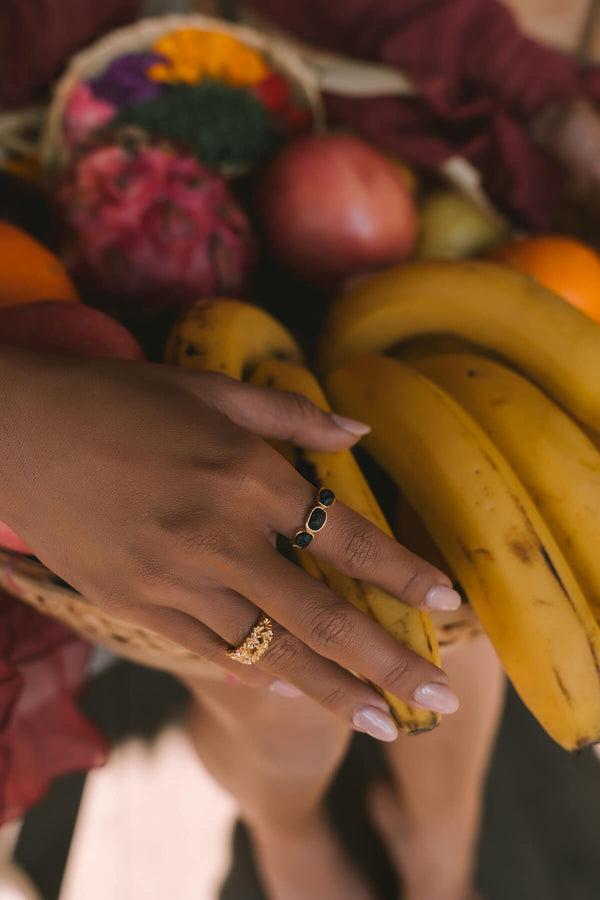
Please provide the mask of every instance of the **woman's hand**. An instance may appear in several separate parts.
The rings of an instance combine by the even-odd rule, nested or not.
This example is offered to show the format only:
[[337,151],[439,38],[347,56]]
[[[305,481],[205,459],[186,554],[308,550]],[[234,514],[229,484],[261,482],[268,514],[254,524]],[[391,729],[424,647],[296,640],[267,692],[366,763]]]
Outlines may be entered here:
[[[215,373],[192,373],[165,366],[110,360],[72,360],[5,350],[0,355],[0,515],[50,568],[90,600],[113,615],[152,628],[249,683],[269,685],[275,678],[292,684],[356,728],[388,741],[397,734],[384,699],[350,672],[356,672],[417,707],[452,713],[458,704],[443,672],[416,654],[398,645],[381,627],[275,551],[277,533],[291,537],[303,521],[316,492],[262,437],[288,439],[304,446],[333,451],[350,447],[361,432],[361,425],[326,414],[296,395],[242,384]],[[338,501],[330,510],[328,524],[314,545],[319,556],[343,572],[375,584],[416,608],[456,608],[459,602],[446,575],[414,555]],[[274,639],[261,662],[250,668],[226,657],[227,649],[244,641],[263,610],[276,622]]]

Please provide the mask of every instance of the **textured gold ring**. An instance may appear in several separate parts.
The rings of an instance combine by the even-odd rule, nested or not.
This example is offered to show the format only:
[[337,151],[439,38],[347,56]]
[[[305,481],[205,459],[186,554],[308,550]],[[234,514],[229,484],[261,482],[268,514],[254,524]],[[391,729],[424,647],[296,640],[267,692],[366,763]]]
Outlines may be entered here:
[[336,498],[334,492],[327,488],[322,487],[318,490],[316,500],[307,517],[304,525],[296,531],[292,540],[292,547],[296,549],[306,549],[312,542],[316,533],[320,532],[324,527],[327,521],[327,511],[335,502]]
[[250,633],[241,644],[237,647],[227,651],[227,656],[245,665],[252,665],[260,661],[266,653],[274,636],[273,623],[270,617],[263,613]]

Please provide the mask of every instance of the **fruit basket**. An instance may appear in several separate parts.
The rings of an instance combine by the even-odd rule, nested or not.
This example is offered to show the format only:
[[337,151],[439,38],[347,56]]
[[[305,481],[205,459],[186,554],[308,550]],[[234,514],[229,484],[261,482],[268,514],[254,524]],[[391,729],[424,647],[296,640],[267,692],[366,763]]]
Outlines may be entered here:
[[[69,156],[69,147],[65,133],[65,112],[72,93],[85,80],[99,76],[113,60],[124,55],[143,52],[149,49],[160,39],[182,30],[204,32],[234,38],[246,47],[256,51],[265,59],[271,68],[286,79],[301,103],[311,111],[313,127],[319,128],[323,125],[324,117],[317,77],[292,48],[251,28],[198,14],[194,15],[172,15],[143,19],[133,25],[115,31],[75,56],[55,88],[41,140],[41,153],[44,167],[49,174],[63,167]],[[245,168],[238,166],[228,166],[224,173],[230,175],[240,174]]]

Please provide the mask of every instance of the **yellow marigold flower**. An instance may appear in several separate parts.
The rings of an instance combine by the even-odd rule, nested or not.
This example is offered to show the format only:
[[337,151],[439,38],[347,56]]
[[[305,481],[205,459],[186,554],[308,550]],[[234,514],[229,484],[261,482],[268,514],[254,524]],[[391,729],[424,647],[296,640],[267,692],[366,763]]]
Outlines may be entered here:
[[181,81],[193,84],[207,77],[233,85],[241,86],[254,84],[263,80],[271,73],[271,69],[258,51],[248,47],[230,35],[193,29],[183,29],[158,39],[152,47],[153,51],[164,56],[170,61],[166,64],[156,64],[148,72],[149,77],[154,80],[172,82]]

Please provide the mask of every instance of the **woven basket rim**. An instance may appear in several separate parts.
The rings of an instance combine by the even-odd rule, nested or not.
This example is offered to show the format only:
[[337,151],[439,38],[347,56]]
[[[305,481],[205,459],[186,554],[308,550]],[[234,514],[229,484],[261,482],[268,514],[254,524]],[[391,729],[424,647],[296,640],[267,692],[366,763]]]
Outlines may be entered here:
[[66,70],[55,86],[41,138],[41,155],[43,167],[48,174],[62,166],[68,157],[68,150],[63,134],[63,115],[67,100],[73,88],[82,80],[100,73],[112,59],[123,54],[148,48],[157,38],[183,28],[194,28],[231,35],[250,47],[266,55],[271,64],[286,75],[302,92],[312,111],[315,130],[324,128],[325,116],[317,77],[313,70],[303,62],[299,53],[284,42],[247,26],[229,22],[220,18],[199,14],[171,14],[141,19],[135,23],[115,30],[73,56]]
[[[106,647],[117,655],[145,665],[189,677],[209,674],[213,677],[221,672],[219,667],[202,659],[187,649],[154,631],[121,619],[94,605],[72,588],[61,581],[37,559],[0,549],[0,588],[13,597],[62,622],[88,641]],[[482,634],[481,626],[472,609],[465,603],[458,614],[440,613],[434,621],[440,647],[447,650]]]

